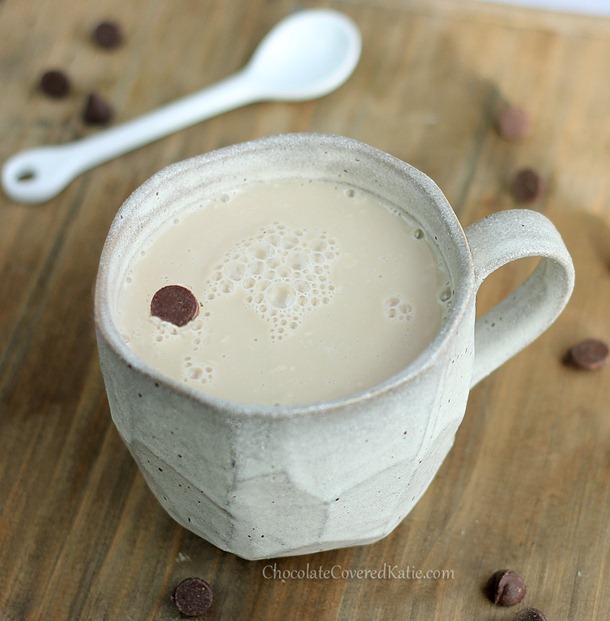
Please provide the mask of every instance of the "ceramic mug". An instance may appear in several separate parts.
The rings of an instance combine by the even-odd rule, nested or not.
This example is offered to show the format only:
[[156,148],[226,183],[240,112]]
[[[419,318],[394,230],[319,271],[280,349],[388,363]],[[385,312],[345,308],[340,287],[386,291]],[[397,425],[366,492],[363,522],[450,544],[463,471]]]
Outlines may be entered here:
[[[249,560],[285,556],[374,542],[387,535],[403,520],[425,491],[450,449],[464,413],[470,388],[542,333],[557,318],[571,295],[574,276],[572,261],[557,230],[542,214],[525,209],[495,213],[463,230],[442,192],[428,176],[386,153],[345,137],[310,134],[290,134],[260,139],[212,152],[169,166],[149,179],[127,199],[113,222],[102,253],[96,287],[95,318],[101,366],[114,423],[157,499],[178,523],[222,549]],[[171,210],[205,196],[209,187],[230,188],[246,177],[265,181],[285,176],[329,179],[371,190],[393,205],[418,205],[409,212],[434,241],[448,268],[454,300],[443,326],[427,349],[402,371],[373,388],[327,403],[286,407],[243,404],[205,395],[162,375],[138,359],[121,338],[115,320],[115,308],[130,257]],[[510,261],[529,256],[542,257],[530,278],[498,305],[475,321],[476,289],[491,272]]]

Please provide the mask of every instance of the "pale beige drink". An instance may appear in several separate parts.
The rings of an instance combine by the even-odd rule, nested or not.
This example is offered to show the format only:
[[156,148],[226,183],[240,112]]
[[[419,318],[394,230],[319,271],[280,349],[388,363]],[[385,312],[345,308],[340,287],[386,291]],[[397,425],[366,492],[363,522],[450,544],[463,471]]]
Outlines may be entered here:
[[[150,365],[186,385],[218,397],[247,403],[301,405],[344,397],[380,383],[406,367],[430,343],[439,330],[451,299],[447,275],[425,232],[401,211],[362,190],[323,181],[284,180],[249,184],[232,192],[208,197],[205,202],[180,213],[168,214],[167,224],[147,239],[145,248],[135,256],[122,289],[116,319],[123,337],[133,351]],[[150,301],[158,289],[174,283],[190,289],[201,305],[198,316],[181,328],[151,315]]]

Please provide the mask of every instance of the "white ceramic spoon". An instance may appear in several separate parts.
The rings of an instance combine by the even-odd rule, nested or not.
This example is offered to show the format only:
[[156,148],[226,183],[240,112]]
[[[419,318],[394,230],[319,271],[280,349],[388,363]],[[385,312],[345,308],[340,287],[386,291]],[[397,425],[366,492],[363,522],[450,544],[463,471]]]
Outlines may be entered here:
[[14,200],[27,203],[39,203],[51,199],[67,186],[77,175],[98,165],[203,120],[253,102],[267,100],[295,101],[313,99],[329,93],[344,83],[354,70],[360,57],[361,37],[357,26],[345,15],[329,9],[314,9],[299,11],[278,23],[261,42],[247,65],[239,71],[218,83],[133,120],[72,143],[30,149],[14,155],[5,162],[2,172],[2,184],[7,195]]

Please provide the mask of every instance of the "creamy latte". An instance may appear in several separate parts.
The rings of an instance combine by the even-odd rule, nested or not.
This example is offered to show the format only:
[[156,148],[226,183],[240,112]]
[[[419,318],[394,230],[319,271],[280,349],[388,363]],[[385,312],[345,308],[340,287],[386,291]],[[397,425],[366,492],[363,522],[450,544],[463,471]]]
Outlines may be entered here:
[[[331,182],[296,180],[254,183],[207,198],[205,202],[178,213],[168,213],[166,224],[153,234],[131,260],[117,307],[117,323],[126,342],[142,360],[183,384],[217,397],[246,403],[300,405],[341,398],[378,384],[401,370],[420,354],[438,333],[452,296],[447,274],[425,231],[400,209],[363,190]],[[172,313],[173,307],[188,310],[179,320]],[[177,292],[190,299],[171,298]]]

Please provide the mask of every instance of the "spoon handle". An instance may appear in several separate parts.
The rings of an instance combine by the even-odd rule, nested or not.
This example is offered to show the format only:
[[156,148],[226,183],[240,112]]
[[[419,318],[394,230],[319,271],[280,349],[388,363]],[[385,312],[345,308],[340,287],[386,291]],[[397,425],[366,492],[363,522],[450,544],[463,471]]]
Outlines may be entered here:
[[33,203],[43,202],[55,196],[69,184],[77,175],[96,166],[196,123],[244,105],[260,100],[263,96],[245,68],[238,72],[211,86],[180,99],[130,121],[83,139],[62,145],[42,147],[23,151],[6,160],[2,172],[2,184],[7,195],[12,199],[20,202]]

